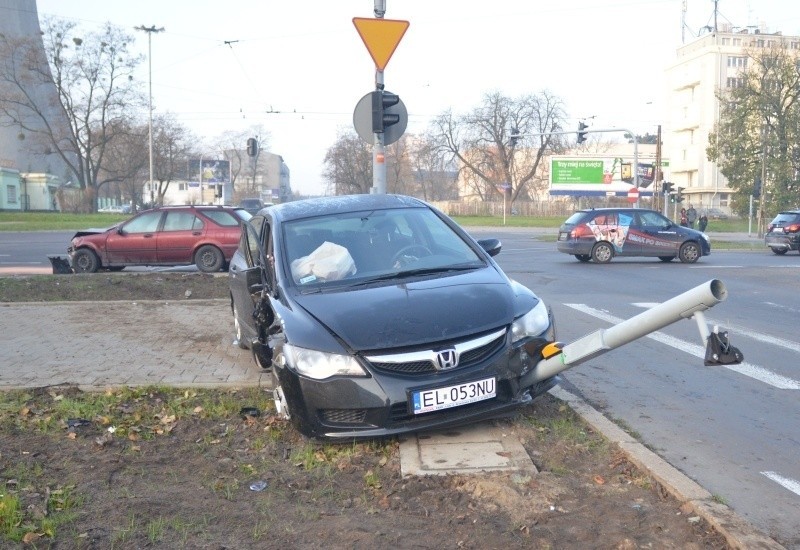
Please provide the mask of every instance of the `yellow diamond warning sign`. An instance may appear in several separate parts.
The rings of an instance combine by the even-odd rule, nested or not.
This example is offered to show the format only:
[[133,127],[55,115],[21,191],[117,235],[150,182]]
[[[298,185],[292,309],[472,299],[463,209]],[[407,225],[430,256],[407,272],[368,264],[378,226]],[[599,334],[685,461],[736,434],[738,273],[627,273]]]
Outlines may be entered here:
[[378,70],[383,71],[388,63],[396,48],[410,24],[408,21],[373,18],[353,18],[353,23],[367,48]]

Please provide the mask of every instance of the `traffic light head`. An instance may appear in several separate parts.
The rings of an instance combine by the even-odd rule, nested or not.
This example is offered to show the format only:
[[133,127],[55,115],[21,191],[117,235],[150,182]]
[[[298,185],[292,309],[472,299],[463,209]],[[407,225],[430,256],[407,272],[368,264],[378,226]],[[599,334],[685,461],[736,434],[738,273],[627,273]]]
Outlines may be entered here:
[[674,188],[674,184],[671,182],[663,182],[662,185],[662,192],[665,194],[670,194],[672,193]]
[[754,181],[753,193],[752,194],[753,198],[760,198],[762,189],[762,182],[761,177],[757,176]]
[[251,137],[247,139],[247,152],[248,156],[253,157],[257,156],[258,150],[258,143],[256,139]]
[[517,143],[520,137],[518,128],[512,128],[510,134],[510,140],[509,138],[510,146],[512,147],[516,146]]
[[583,122],[579,122],[577,137],[577,143],[580,144],[586,141],[586,136],[587,132],[585,131],[588,126]]
[[387,113],[387,109],[399,103],[400,99],[398,95],[381,90],[372,91],[372,119],[373,133],[384,133],[386,128],[400,122],[400,114]]
[[677,192],[675,196],[675,202],[680,203],[683,201],[682,190],[682,188],[678,187],[677,190]]

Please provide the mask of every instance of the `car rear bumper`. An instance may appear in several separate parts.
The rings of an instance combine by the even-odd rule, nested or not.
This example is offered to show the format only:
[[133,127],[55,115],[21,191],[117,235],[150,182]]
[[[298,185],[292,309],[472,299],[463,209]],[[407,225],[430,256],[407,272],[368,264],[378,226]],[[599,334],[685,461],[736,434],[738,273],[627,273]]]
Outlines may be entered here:
[[795,234],[769,234],[765,236],[765,242],[766,246],[776,249],[796,250],[800,250],[800,233]]

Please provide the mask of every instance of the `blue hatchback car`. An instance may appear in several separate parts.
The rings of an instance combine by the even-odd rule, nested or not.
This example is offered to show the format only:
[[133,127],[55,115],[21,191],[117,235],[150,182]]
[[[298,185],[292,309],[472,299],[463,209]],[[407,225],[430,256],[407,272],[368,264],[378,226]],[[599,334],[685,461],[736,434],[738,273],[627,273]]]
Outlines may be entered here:
[[635,208],[600,208],[577,211],[560,226],[557,243],[558,251],[575,256],[581,262],[609,263],[615,256],[626,257],[656,257],[665,262],[669,262],[678,257],[682,263],[692,263],[711,253],[710,240],[705,233],[677,224],[654,210]]

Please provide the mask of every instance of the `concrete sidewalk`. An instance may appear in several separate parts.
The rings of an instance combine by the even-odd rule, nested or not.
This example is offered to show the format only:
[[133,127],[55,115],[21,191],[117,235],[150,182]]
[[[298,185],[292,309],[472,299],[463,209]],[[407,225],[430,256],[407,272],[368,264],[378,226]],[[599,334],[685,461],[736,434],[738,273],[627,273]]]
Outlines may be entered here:
[[250,352],[233,344],[233,323],[228,300],[187,300],[183,301],[16,303],[0,303],[2,327],[0,334],[0,389],[28,388],[62,384],[73,384],[83,389],[98,390],[113,386],[137,386],[161,384],[175,386],[259,386],[269,382],[269,376],[256,367]]

